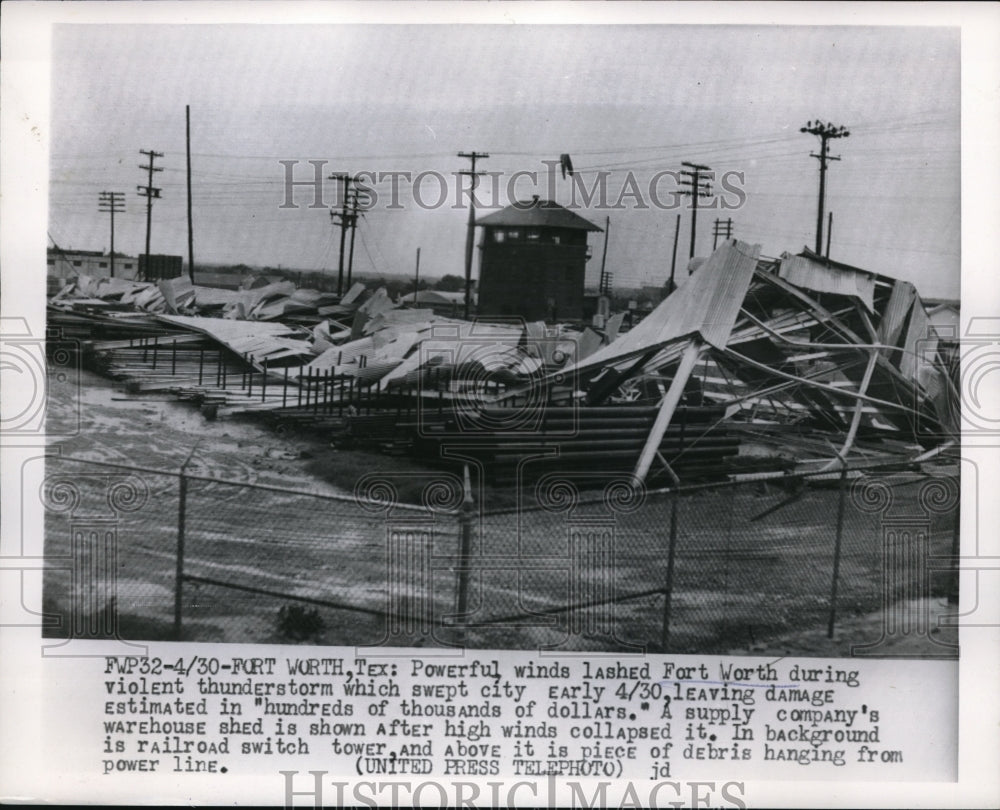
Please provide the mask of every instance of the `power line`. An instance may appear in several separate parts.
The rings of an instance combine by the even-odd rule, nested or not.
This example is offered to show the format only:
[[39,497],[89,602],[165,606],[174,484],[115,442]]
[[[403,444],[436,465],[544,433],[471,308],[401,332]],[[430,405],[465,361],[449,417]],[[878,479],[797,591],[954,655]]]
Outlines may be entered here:
[[186,105],[185,109],[186,133],[186,181],[187,203],[188,247],[188,267],[190,280],[193,285],[195,269],[193,254],[193,224],[192,201],[192,177],[191,154],[190,123],[190,105]]
[[114,229],[115,213],[123,213],[125,210],[125,196],[123,192],[105,191],[100,192],[98,202],[99,210],[110,214],[110,277],[114,278],[115,262],[114,237]]
[[147,155],[149,160],[149,166],[139,164],[139,168],[148,171],[148,181],[146,186],[137,186],[139,196],[145,197],[147,201],[147,214],[145,248],[145,267],[143,275],[148,272],[149,266],[152,200],[159,198],[161,189],[152,187],[153,173],[164,169],[154,166],[155,157],[163,157],[163,153],[156,152],[152,150],[139,150],[141,154]]
[[683,175],[688,179],[681,181],[681,185],[686,185],[689,190],[679,192],[692,198],[692,212],[690,246],[689,259],[695,255],[697,204],[698,198],[711,196],[709,181],[703,181],[702,173],[711,171],[710,167],[684,161],[682,165],[689,167],[690,171],[683,170],[679,173]]
[[368,259],[371,266],[373,272],[379,272],[369,250],[364,236],[363,230],[360,235],[361,239],[362,246]]
[[823,220],[825,197],[825,177],[828,161],[838,161],[842,158],[828,155],[828,140],[851,136],[844,126],[837,126],[817,120],[808,122],[807,126],[801,128],[799,132],[812,134],[818,136],[821,141],[821,150],[819,155],[810,152],[810,156],[818,159],[820,163],[820,172],[818,206],[815,253],[822,255]]
[[350,289],[352,283],[353,273],[353,262],[355,239],[359,217],[365,216],[361,211],[361,206],[360,202],[362,193],[357,187],[351,190],[349,204],[350,210],[348,214],[351,232],[347,276],[347,288]]
[[342,212],[338,213],[332,210],[330,211],[331,223],[339,225],[340,233],[337,291],[338,296],[343,294],[344,261],[345,239],[348,222],[347,204],[348,192],[352,178],[347,173],[333,173],[327,178],[344,182],[344,189],[342,201]]
[[732,217],[725,220],[716,217],[714,222],[713,233],[713,252],[716,248],[720,236],[727,240],[732,238],[733,224]]
[[457,157],[470,159],[471,167],[468,171],[459,171],[460,176],[470,176],[469,205],[465,257],[465,281],[464,316],[467,321],[470,316],[471,288],[471,277],[475,222],[475,198],[476,178],[484,172],[476,172],[476,163],[478,159],[485,159],[491,156],[487,153],[474,152],[458,152]]

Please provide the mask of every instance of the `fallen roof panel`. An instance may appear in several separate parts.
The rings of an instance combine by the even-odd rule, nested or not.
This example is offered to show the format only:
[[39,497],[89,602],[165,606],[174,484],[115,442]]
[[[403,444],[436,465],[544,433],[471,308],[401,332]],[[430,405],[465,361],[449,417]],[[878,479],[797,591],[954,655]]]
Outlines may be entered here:
[[874,312],[874,296],[875,278],[874,274],[861,271],[854,271],[827,265],[803,256],[793,256],[785,255],[781,259],[778,269],[778,275],[791,283],[814,292],[838,294],[857,298],[863,303],[869,312]]
[[660,304],[634,328],[564,372],[600,368],[658,348],[683,337],[699,334],[705,342],[718,348],[725,347],[756,268],[761,245],[751,245],[732,239],[720,245],[686,282]]

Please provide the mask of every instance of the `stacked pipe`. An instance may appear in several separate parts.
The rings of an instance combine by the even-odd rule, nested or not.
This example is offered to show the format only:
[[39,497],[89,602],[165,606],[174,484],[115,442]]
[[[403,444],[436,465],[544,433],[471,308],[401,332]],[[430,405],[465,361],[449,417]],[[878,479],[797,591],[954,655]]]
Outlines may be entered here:
[[[533,421],[529,412],[524,419],[516,419],[509,408],[485,408],[473,414],[459,415],[454,413],[435,419],[433,414],[425,414],[420,424],[403,425],[415,434],[411,452],[426,460],[441,458],[443,447],[467,445],[463,452],[480,459],[496,484],[513,483],[520,463],[529,460],[522,468],[525,475],[536,476],[552,472],[586,469],[621,472],[632,471],[658,412],[655,407],[622,405],[595,407],[544,407]],[[723,416],[722,408],[704,406],[680,406],[658,447],[660,454],[675,472],[686,480],[720,476],[723,460],[738,454],[739,438],[716,425]],[[538,458],[547,451],[554,452],[550,458]]]

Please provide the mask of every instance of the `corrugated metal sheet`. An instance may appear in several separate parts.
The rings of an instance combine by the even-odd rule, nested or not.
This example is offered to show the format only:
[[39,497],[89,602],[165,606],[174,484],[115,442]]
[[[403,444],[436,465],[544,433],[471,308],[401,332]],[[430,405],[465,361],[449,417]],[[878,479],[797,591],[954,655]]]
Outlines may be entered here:
[[262,360],[297,355],[310,356],[310,349],[302,331],[279,323],[170,315],[157,315],[160,321],[205,334],[240,355],[247,354],[250,361],[258,368],[262,368]]
[[908,314],[916,298],[916,289],[911,283],[897,280],[894,284],[877,330],[880,342],[887,345],[899,345],[900,335]]
[[201,286],[195,286],[195,302],[196,306],[210,307],[215,306],[223,307],[234,303],[240,299],[240,293],[234,290],[220,289]]
[[899,362],[899,369],[904,376],[916,379],[926,390],[929,384],[928,377],[934,371],[929,361],[937,354],[938,341],[922,303],[918,297],[913,304],[902,357]]
[[253,337],[274,337],[303,335],[303,331],[280,323],[253,321],[243,321],[231,319],[169,315],[159,315],[158,320],[186,329],[203,333],[221,343],[228,345],[234,342]]
[[418,348],[401,362],[398,367],[385,377],[385,382],[402,379],[415,372],[423,365],[439,365],[455,367],[470,363],[477,363],[485,367],[510,367],[519,362],[524,356],[516,350],[523,337],[523,328],[498,324],[456,322],[431,324],[431,328],[423,330],[414,340]]
[[870,312],[874,311],[874,293],[875,279],[874,274],[826,265],[803,256],[786,256],[781,258],[778,270],[778,276],[802,288],[816,292],[837,294],[859,298]]
[[567,371],[600,367],[652,350],[683,337],[699,334],[705,342],[718,348],[725,347],[752,279],[761,247],[734,240],[720,246],[693,275],[634,328]]

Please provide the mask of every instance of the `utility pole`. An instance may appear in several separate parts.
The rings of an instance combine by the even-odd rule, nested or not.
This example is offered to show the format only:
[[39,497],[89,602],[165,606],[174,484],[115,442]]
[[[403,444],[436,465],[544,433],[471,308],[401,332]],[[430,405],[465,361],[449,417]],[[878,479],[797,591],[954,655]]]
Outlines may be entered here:
[[344,185],[341,214],[331,211],[331,221],[335,223],[339,216],[340,237],[337,291],[338,296],[343,294],[345,238],[348,225],[348,191],[351,181],[350,175],[343,173],[335,173],[330,175],[328,179],[343,181]]
[[692,197],[692,214],[689,259],[695,256],[697,204],[698,198],[711,196],[711,192],[708,179],[703,181],[702,173],[711,171],[710,167],[704,165],[687,162],[682,162],[682,165],[689,167],[690,171],[680,171],[689,179],[681,181],[681,185],[687,185],[689,190],[680,192]]
[[472,260],[475,226],[475,198],[476,178],[484,172],[476,172],[476,163],[478,159],[485,159],[489,157],[488,153],[474,152],[460,152],[456,155],[461,158],[468,158],[471,162],[471,168],[467,171],[460,171],[459,175],[470,175],[469,202],[469,207],[465,259],[465,288],[464,317],[467,321],[470,317]]
[[194,283],[193,235],[192,200],[191,148],[190,131],[190,106],[186,104],[186,146],[187,168],[187,208],[189,277],[193,286]]
[[608,241],[610,229],[610,217],[606,215],[606,222],[605,235],[602,255],[602,259],[599,288],[599,292],[606,294],[609,286],[605,273],[607,253]]
[[125,198],[124,193],[103,191],[99,195],[99,211],[110,213],[110,276],[114,278],[115,261],[114,240],[114,216],[116,212],[121,213],[125,211]]
[[830,247],[832,234],[833,218],[833,212],[831,211],[828,215],[828,220],[826,240],[826,249],[825,256],[829,261],[830,255]]
[[159,199],[161,189],[152,186],[153,172],[163,171],[162,167],[154,167],[155,158],[164,156],[163,154],[152,150],[139,150],[140,154],[148,155],[149,166],[139,164],[139,168],[148,171],[148,181],[146,186],[137,186],[139,196],[145,197],[147,201],[146,234],[144,256],[145,254],[144,280],[149,271],[150,239],[151,229],[151,218],[152,202],[154,198]]
[[818,159],[820,163],[820,173],[816,239],[815,253],[822,255],[823,235],[823,220],[825,197],[825,177],[828,161],[838,161],[842,158],[828,155],[828,140],[849,137],[850,133],[842,126],[836,126],[818,121],[808,121],[807,126],[800,128],[801,133],[813,134],[820,138],[821,144],[820,154],[810,153],[810,156]]
[[672,293],[676,288],[675,277],[675,273],[678,243],[679,239],[679,233],[681,220],[681,216],[679,213],[676,219],[671,266],[670,279],[670,289],[668,294]]
[[732,237],[733,223],[731,218],[724,220],[716,218],[713,230],[713,252],[717,247],[718,240],[720,236],[728,239]]
[[[353,262],[355,238],[355,233],[357,228],[359,216],[364,216],[359,213],[360,209],[360,193],[356,187],[351,191],[350,210],[348,214],[348,226],[351,230],[348,265],[347,276],[347,287],[349,290],[352,283],[353,271]],[[351,181],[356,181],[357,178],[351,178]]]
[[612,273],[607,273],[602,270],[599,288],[599,292],[604,295],[608,295],[610,291],[614,277]]
[[415,284],[414,293],[414,303],[415,307],[418,306],[419,280],[420,257],[421,249],[419,246],[416,250]]

